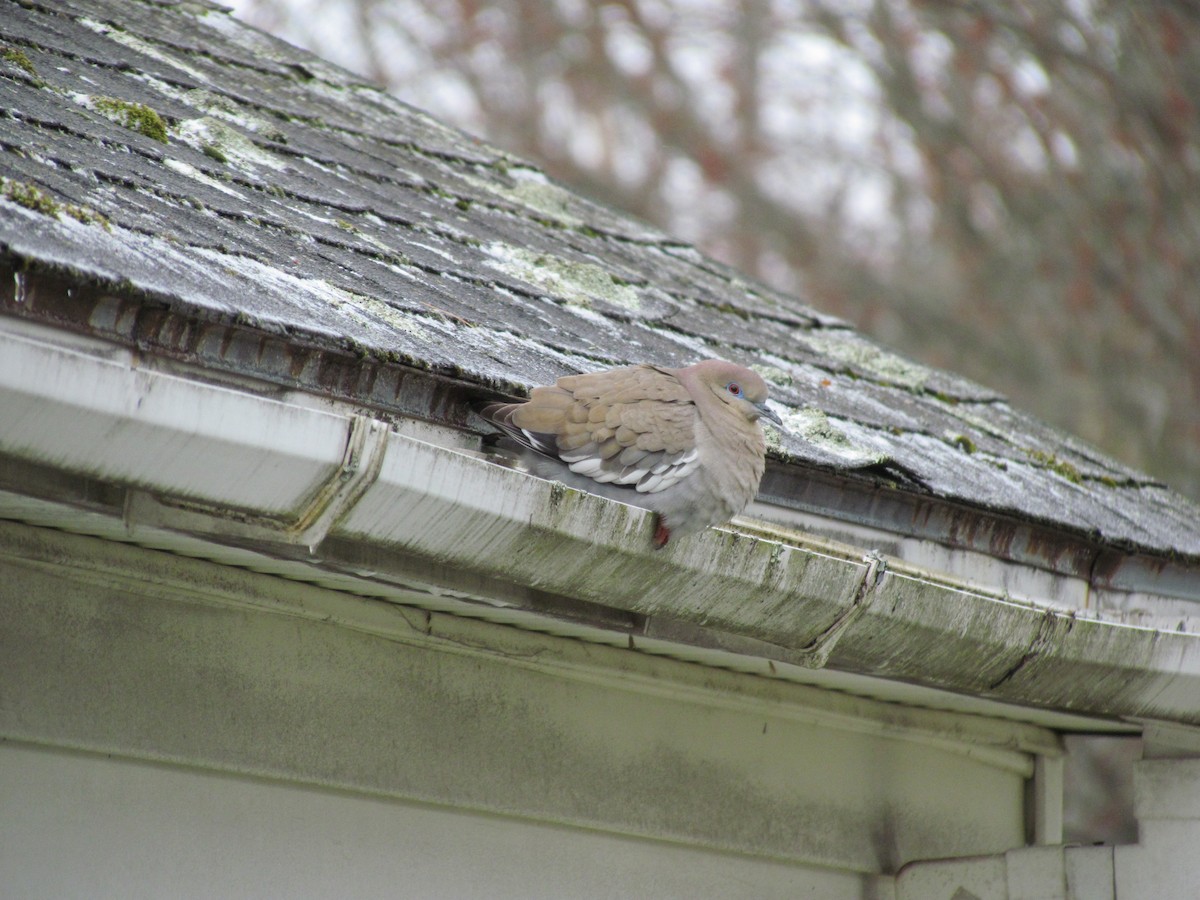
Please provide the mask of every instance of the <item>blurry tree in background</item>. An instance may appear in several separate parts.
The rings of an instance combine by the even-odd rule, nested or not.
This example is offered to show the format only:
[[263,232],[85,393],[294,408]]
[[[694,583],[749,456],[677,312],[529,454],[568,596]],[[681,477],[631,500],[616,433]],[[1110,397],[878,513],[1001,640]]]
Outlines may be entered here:
[[930,364],[963,372],[1008,394],[1017,403],[1200,498],[1200,6],[1187,1],[1130,3],[1119,0],[742,0],[491,0],[237,0],[239,16],[364,74],[415,105],[546,167],[553,176],[603,201],[634,213]]
[[1130,3],[1119,0],[742,0],[492,0],[237,0],[239,16],[354,69],[415,105],[544,166],[553,176],[603,201],[636,214],[930,364],[963,372],[1008,394],[1017,403],[1200,498],[1200,6],[1185,1]]
[[[1006,392],[1017,403],[1200,498],[1200,4],[1110,0],[511,0],[234,0],[239,16],[359,72],[417,106],[545,167],[555,178],[634,214],[931,364],[956,370]],[[1092,768],[1092,807],[1076,809],[1075,838],[1129,838],[1127,776],[1104,768],[1129,750],[1078,759]]]

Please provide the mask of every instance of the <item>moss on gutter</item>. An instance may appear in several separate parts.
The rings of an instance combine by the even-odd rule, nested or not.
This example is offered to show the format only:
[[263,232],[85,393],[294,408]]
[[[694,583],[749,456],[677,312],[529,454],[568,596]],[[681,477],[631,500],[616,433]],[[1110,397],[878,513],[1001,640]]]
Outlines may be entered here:
[[169,141],[166,123],[156,111],[144,104],[121,100],[111,97],[101,96],[92,98],[92,104],[95,109],[115,121],[152,139],[165,144]]

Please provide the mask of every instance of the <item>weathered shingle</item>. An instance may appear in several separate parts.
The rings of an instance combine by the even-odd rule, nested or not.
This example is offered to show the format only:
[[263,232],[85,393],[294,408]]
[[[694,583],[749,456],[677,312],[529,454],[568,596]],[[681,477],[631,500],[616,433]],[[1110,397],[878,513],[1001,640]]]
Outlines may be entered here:
[[[1200,560],[1200,510],[1148,477],[1019,412],[987,387],[901,359],[834,318],[752,282],[647,226],[564,190],[528,164],[445,126],[310,55],[248,28],[211,4],[115,0],[0,1],[0,176],[0,255],[12,271],[87,286],[95,302],[75,325],[271,380],[303,385],[318,368],[358,400],[407,412],[396,367],[412,367],[469,387],[520,391],[572,371],[640,360],[675,365],[719,355],[757,366],[769,380],[793,430],[772,451],[798,480],[815,468],[901,494],[940,500],[1060,531],[1096,543]],[[4,287],[3,311],[33,317],[52,315],[15,283]],[[145,310],[155,308],[194,326],[168,325]],[[148,115],[167,125],[166,143],[155,137]],[[466,414],[442,412],[461,426]],[[255,354],[245,333],[260,335]]]

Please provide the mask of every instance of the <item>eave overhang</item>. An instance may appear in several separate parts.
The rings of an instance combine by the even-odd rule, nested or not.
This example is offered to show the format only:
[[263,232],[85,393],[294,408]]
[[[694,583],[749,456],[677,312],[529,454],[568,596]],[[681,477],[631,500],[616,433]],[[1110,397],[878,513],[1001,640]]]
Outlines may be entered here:
[[[981,564],[994,569],[1010,564],[1020,573],[1042,573],[1031,582],[992,571],[981,581],[1025,600],[1047,600],[1059,608],[1119,612],[1128,620],[1186,621],[1200,601],[1200,558],[1193,550],[1195,524],[1185,501],[1160,488],[1141,487],[1147,506],[1136,511],[1153,524],[1139,533],[1143,544],[1095,531],[1087,533],[1001,505],[974,503],[897,483],[891,471],[795,464],[771,452],[760,490],[756,517],[856,546],[873,547],[932,571],[946,572],[974,582]],[[414,369],[348,340],[344,345],[319,334],[189,308],[179,300],[144,294],[129,285],[26,261],[0,260],[0,314],[118,345],[140,358],[255,393],[297,392],[388,421],[430,421],[445,429],[468,432],[473,446],[479,430],[492,430],[472,413],[470,401],[499,394],[523,395],[521,384],[435,366]],[[1184,535],[1182,548],[1165,542],[1170,532]]]
[[365,409],[297,392],[268,392],[213,380],[211,373],[163,370],[154,357],[10,317],[1,317],[0,333],[0,517],[157,547],[416,606],[918,705],[944,705],[1077,730],[1136,730],[1135,719],[1200,724],[1200,635],[1118,622],[1010,597],[991,587],[788,529],[747,522],[682,540],[662,551],[650,550],[651,517],[640,510],[527,476],[479,458],[456,432],[409,420],[389,423]]

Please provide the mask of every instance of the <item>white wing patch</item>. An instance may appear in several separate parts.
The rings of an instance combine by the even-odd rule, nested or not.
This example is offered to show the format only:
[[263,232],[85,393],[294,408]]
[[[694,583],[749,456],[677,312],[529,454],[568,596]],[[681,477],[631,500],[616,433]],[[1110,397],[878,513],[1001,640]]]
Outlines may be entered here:
[[[528,445],[536,451],[551,456],[557,456],[557,449],[555,436],[533,432],[527,429],[521,428],[520,431],[525,438]],[[511,434],[511,427],[508,429]]]
[[698,452],[695,448],[670,455],[664,452],[646,453],[639,451],[631,454],[632,447],[607,460],[597,456],[595,444],[589,444],[577,450],[561,453],[560,457],[574,473],[591,478],[599,483],[611,483],[634,486],[639,493],[656,493],[671,487],[692,473],[699,465]]

